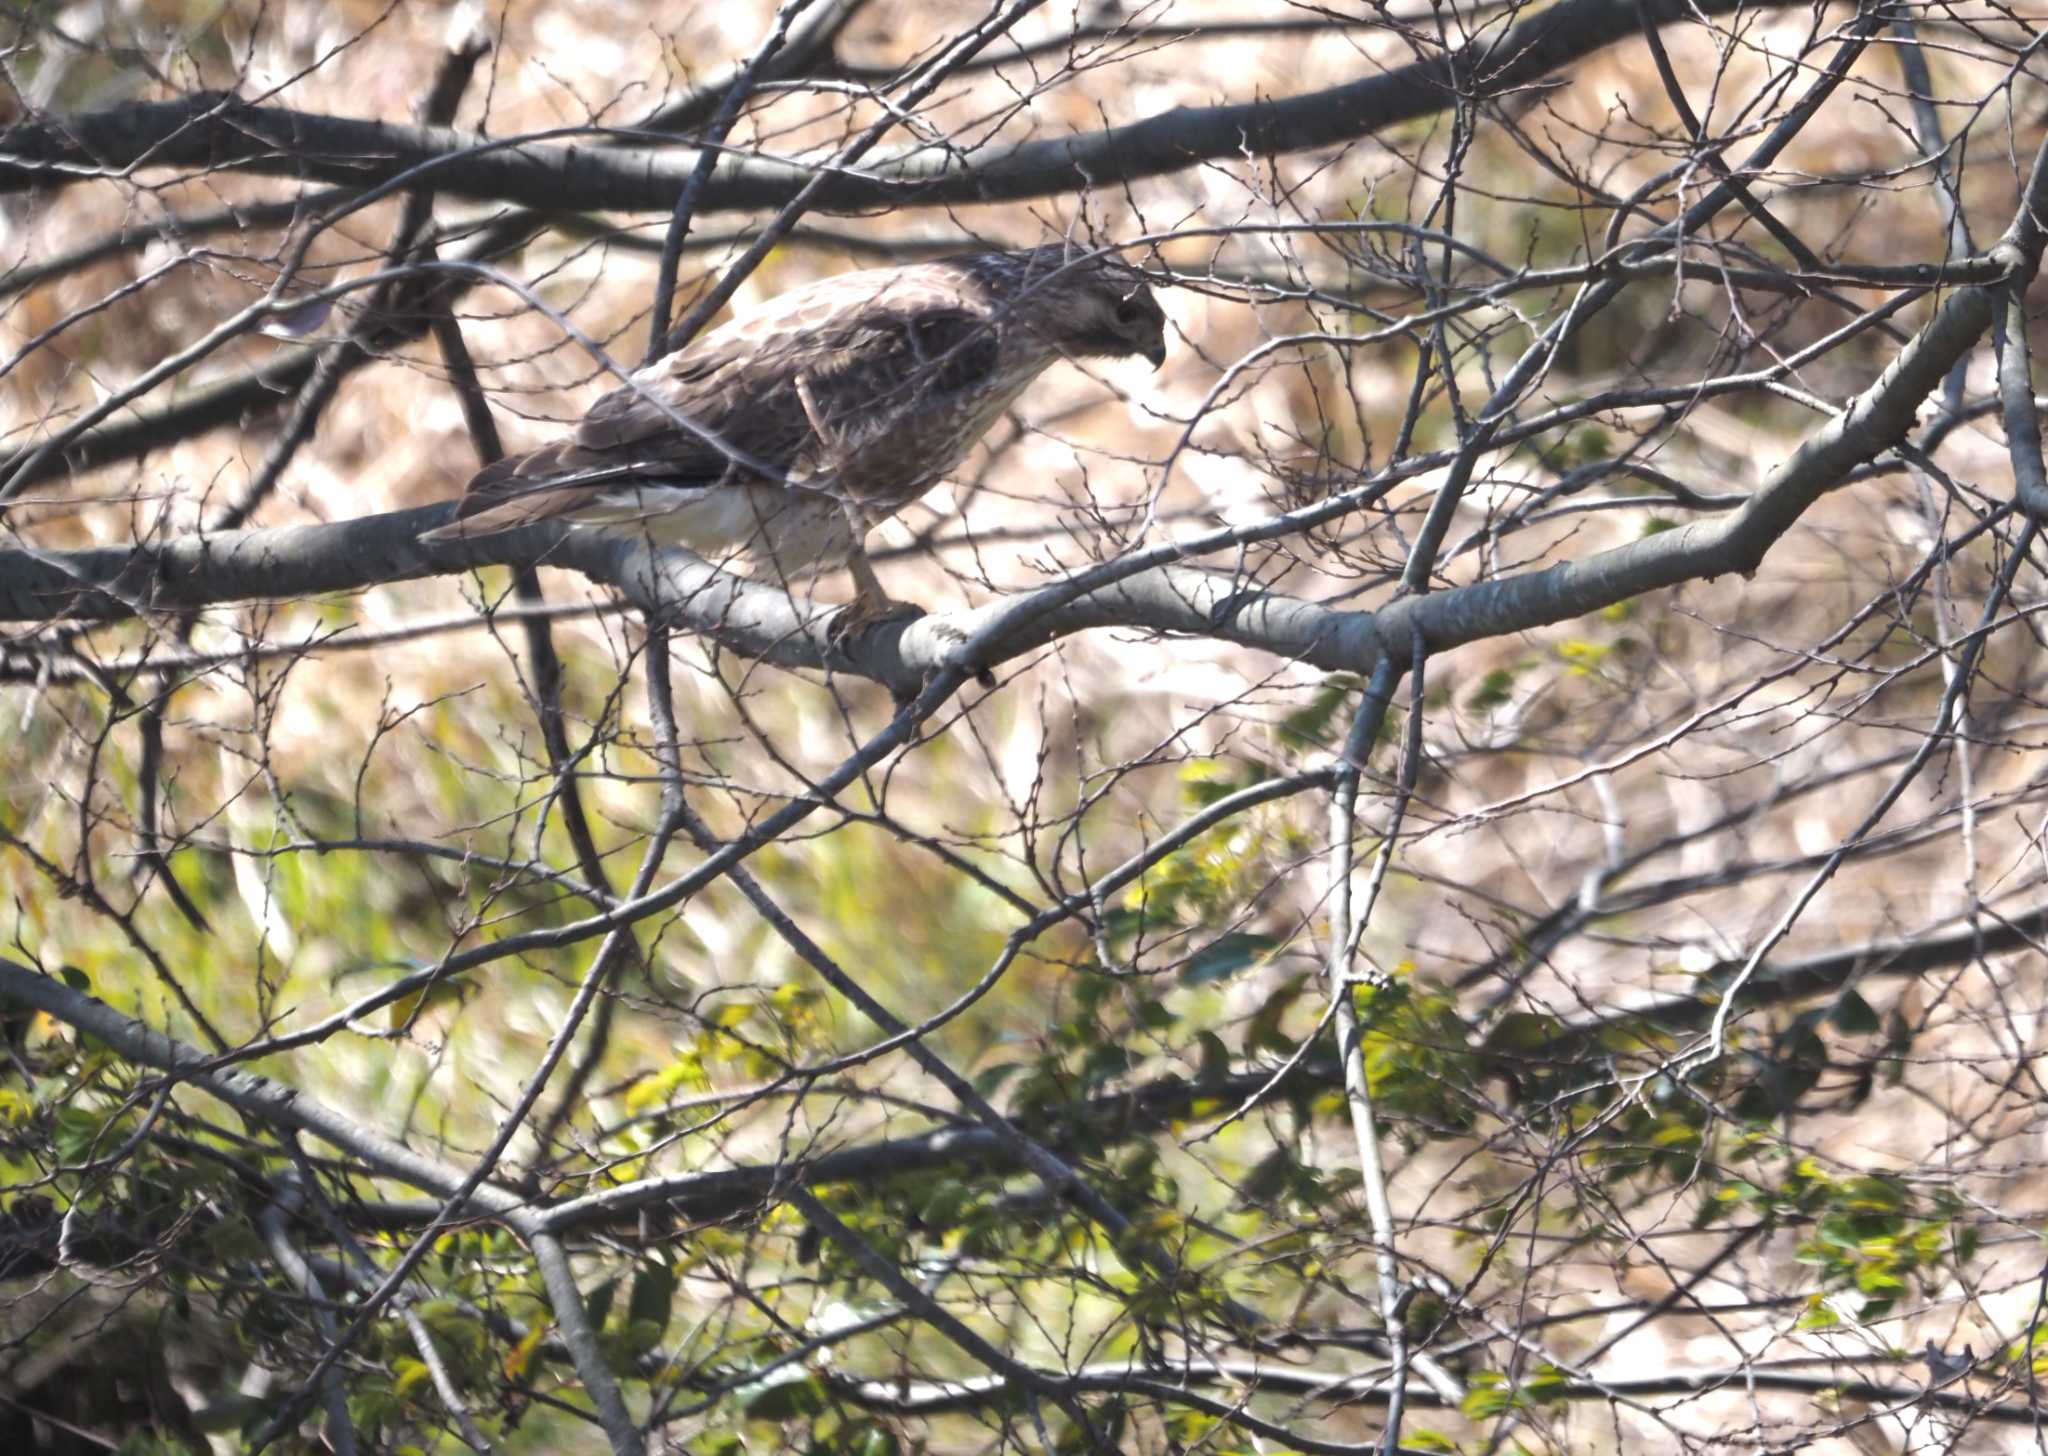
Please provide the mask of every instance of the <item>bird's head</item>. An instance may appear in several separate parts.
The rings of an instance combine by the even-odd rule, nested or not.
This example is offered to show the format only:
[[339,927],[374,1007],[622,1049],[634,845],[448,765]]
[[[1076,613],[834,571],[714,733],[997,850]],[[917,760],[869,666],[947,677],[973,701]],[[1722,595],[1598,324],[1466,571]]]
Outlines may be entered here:
[[1019,314],[1050,348],[1067,357],[1144,357],[1157,369],[1166,358],[1164,313],[1140,271],[1109,255],[1092,255],[1062,244],[1023,252],[987,255],[998,262],[989,281],[1019,307]]

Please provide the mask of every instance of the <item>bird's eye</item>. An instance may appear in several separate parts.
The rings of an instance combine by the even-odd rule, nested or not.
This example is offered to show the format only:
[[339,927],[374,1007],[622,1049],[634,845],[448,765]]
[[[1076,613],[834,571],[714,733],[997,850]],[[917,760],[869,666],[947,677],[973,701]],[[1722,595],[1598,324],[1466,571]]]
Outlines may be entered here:
[[1136,321],[1140,315],[1140,311],[1135,303],[1127,299],[1117,305],[1114,316],[1119,324],[1130,324]]

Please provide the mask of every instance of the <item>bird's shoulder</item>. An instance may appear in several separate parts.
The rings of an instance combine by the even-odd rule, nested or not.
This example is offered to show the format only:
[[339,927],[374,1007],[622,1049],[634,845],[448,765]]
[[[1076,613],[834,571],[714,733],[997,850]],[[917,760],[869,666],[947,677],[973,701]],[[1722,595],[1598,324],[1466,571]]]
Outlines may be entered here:
[[932,263],[838,275],[784,293],[630,375],[626,383],[595,402],[578,431],[578,442],[590,449],[613,449],[673,428],[673,414],[681,414],[716,432],[728,421],[782,433],[802,410],[796,382],[803,379],[821,397],[880,400],[900,395],[907,383],[943,392],[971,389],[996,368],[998,346],[990,302],[968,274],[955,267]]
[[969,272],[946,260],[894,268],[865,270],[824,279],[783,294],[742,318],[736,319],[704,340],[705,359],[694,359],[695,349],[672,357],[678,374],[694,373],[716,358],[732,355],[757,359],[767,370],[801,372],[816,378],[847,370],[907,368],[979,336],[992,336],[993,311],[990,298]]

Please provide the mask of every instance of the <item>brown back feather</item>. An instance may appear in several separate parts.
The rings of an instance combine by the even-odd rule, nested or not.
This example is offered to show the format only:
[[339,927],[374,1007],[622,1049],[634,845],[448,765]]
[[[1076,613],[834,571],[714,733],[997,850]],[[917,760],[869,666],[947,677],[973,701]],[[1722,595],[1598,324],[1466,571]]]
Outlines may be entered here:
[[[600,490],[638,483],[708,486],[739,477],[804,479],[831,470],[836,490],[861,499],[921,491],[956,462],[998,408],[1056,355],[1058,344],[1028,330],[1010,329],[1013,295],[1035,302],[1030,312],[1055,318],[1062,299],[1045,279],[1059,265],[1052,249],[1027,253],[973,255],[835,277],[792,291],[645,368],[595,403],[571,437],[488,465],[471,479],[448,534],[479,534],[577,512]],[[806,391],[827,430],[821,442],[804,399]]]

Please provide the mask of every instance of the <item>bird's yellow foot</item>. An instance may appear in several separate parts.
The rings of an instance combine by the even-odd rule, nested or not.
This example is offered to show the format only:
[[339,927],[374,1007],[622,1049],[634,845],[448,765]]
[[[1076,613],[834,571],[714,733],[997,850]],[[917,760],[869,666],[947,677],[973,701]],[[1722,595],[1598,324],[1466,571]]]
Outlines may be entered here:
[[861,596],[835,614],[827,629],[827,640],[836,648],[844,650],[848,644],[873,627],[892,622],[906,622],[926,616],[926,609],[914,603],[895,600],[887,597]]
[[[834,649],[845,653],[853,641],[870,629],[887,623],[914,621],[928,616],[926,609],[914,603],[898,601],[884,596],[859,597],[837,613],[827,628],[827,638]],[[985,667],[974,671],[974,681],[985,690],[992,691],[998,686],[993,673]],[[958,642],[967,640],[956,628],[940,623],[937,628],[942,634]],[[916,697],[916,691],[898,689],[895,694],[900,706]]]

